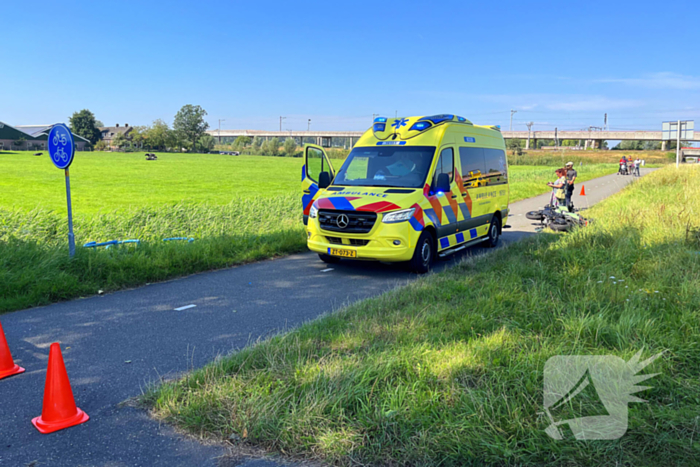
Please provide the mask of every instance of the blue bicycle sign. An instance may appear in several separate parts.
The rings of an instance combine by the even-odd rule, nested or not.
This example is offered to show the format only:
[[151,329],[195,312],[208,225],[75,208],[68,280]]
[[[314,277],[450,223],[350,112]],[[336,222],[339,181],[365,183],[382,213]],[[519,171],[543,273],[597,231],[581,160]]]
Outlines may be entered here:
[[48,136],[48,148],[51,159],[55,166],[60,169],[66,169],[71,165],[75,150],[75,143],[70,129],[65,124],[58,124],[53,126]]

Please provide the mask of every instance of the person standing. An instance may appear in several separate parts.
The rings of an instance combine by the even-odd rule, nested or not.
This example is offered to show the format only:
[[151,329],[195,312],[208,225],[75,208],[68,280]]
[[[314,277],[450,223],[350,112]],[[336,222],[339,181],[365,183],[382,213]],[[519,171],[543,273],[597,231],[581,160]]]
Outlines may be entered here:
[[638,156],[634,161],[634,171],[636,176],[639,177],[640,175],[640,169],[641,161]]
[[566,169],[566,186],[565,199],[566,205],[570,212],[574,211],[573,210],[572,196],[574,191],[574,186],[577,175],[577,171],[573,167],[573,162],[568,162],[565,167]]
[[566,180],[566,170],[561,168],[556,170],[557,180],[554,182],[548,182],[548,186],[552,187],[554,190],[554,207],[565,204]]

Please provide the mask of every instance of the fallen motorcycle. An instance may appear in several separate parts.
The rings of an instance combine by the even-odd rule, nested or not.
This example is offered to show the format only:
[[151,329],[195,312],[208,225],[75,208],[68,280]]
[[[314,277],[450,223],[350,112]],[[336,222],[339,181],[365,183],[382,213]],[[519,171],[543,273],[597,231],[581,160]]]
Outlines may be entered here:
[[556,206],[548,203],[543,209],[536,211],[531,211],[526,214],[527,219],[538,221],[545,227],[555,231],[568,232],[576,227],[588,225],[592,221],[585,218],[575,209],[571,211],[566,207],[562,205]]

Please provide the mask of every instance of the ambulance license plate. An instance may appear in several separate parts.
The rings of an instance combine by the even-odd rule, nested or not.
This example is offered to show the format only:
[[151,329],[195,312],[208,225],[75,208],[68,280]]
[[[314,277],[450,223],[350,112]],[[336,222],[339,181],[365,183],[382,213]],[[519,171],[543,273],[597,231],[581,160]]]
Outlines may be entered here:
[[343,249],[333,248],[329,248],[328,250],[328,254],[332,256],[335,256],[347,258],[353,258],[357,257],[357,253],[356,250]]

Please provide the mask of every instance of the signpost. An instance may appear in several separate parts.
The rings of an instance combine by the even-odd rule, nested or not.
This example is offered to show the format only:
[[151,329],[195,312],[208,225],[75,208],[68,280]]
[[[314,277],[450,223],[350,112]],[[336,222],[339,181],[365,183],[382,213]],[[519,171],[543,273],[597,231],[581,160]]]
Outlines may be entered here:
[[694,121],[683,121],[679,120],[675,122],[662,122],[662,139],[665,141],[671,141],[676,138],[676,166],[679,167],[680,159],[680,152],[681,140],[690,140],[694,139]]
[[69,231],[68,236],[70,257],[73,257],[75,253],[75,242],[73,230],[70,186],[69,167],[72,163],[75,151],[75,145],[72,133],[66,125],[62,124],[56,124],[51,130],[48,136],[48,148],[51,160],[57,168],[65,171],[65,177],[67,201],[68,225]]

